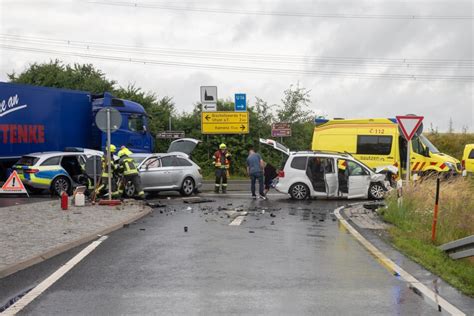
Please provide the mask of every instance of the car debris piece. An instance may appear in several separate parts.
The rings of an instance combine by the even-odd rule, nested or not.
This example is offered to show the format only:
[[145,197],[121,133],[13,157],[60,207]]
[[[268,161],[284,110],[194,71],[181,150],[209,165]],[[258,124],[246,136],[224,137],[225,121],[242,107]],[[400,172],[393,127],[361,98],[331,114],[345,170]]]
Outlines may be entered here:
[[186,226],[184,226],[184,232],[188,232],[188,227]]

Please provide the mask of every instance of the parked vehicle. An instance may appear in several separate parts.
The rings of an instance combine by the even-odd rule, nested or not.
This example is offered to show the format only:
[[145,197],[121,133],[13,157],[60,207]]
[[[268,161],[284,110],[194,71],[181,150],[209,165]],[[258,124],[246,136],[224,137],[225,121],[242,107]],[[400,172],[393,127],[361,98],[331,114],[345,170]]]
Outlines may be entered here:
[[[400,132],[396,119],[378,118],[380,119],[335,119],[331,120],[317,119],[313,135],[312,150],[325,150],[341,152],[347,152],[371,168],[375,168],[387,165],[392,165],[398,168],[400,177],[406,169],[406,141]],[[442,172],[461,173],[461,161],[439,151],[424,135],[418,133],[412,140],[411,158],[410,165],[412,171],[421,174]]]
[[86,159],[93,156],[101,157],[103,152],[92,150],[81,150],[83,151],[59,152],[52,152],[32,153],[21,157],[13,167],[29,191],[34,192],[39,192],[43,190],[49,190],[53,194],[60,195],[62,191],[71,194],[74,187],[88,184],[88,177],[85,172]]
[[466,144],[463,152],[462,163],[462,168],[464,173],[474,173],[474,144]]
[[[188,196],[196,192],[202,185],[202,179],[201,168],[195,163],[190,158],[191,153],[200,141],[189,138],[175,140],[171,143],[167,153],[145,154],[134,154],[131,156],[136,162],[139,172],[142,186],[144,191],[150,193],[154,193],[162,191],[178,191],[184,196]],[[128,196],[133,196],[135,189],[132,183],[127,183],[125,187],[125,194]]]
[[361,198],[382,199],[386,191],[390,189],[389,181],[386,181],[386,174],[376,174],[372,169],[348,154],[331,152],[315,151],[303,151],[291,152],[284,146],[271,139],[260,139],[261,143],[268,145],[288,156],[283,168],[279,173],[275,187],[277,191],[289,194],[292,199],[302,200],[311,197],[319,197],[334,198],[341,197],[350,199],[355,198]]
[[135,152],[146,152],[151,153],[153,149],[153,140],[148,130],[147,114],[141,105],[132,101],[119,99],[108,93],[100,95],[94,95],[89,92],[0,82],[0,180],[6,178],[6,170],[14,164],[22,156],[34,152],[62,151],[67,147],[78,147],[104,150],[106,143],[106,135],[95,126],[95,114],[104,107],[112,107],[121,113],[122,123],[118,130],[112,134],[112,143],[118,147],[125,145]]

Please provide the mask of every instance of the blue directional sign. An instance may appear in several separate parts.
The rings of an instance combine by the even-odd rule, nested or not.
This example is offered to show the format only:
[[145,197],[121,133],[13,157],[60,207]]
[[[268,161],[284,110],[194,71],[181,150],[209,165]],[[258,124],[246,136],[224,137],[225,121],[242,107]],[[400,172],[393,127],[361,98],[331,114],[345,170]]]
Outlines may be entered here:
[[240,94],[235,94],[235,111],[245,111],[247,110],[246,105],[246,94],[238,93]]

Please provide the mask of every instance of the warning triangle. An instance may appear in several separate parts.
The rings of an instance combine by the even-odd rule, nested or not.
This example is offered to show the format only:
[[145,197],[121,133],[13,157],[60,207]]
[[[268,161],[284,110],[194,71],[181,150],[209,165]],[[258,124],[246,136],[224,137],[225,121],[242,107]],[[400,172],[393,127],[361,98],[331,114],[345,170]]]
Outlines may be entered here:
[[7,192],[20,192],[27,193],[27,192],[23,184],[16,171],[13,171],[13,172],[4,184],[1,189],[2,191]]
[[412,139],[416,131],[417,131],[421,124],[424,117],[422,116],[396,116],[396,118],[401,129],[406,139],[409,141]]

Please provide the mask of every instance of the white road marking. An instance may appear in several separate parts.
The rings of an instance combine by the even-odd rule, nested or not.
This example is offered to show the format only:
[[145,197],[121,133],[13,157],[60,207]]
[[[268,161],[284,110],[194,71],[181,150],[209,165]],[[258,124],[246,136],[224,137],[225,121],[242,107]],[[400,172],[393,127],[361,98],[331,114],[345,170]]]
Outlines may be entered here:
[[[222,197],[233,196],[237,196],[248,197],[250,200],[252,197],[251,195],[249,191],[249,193],[228,193],[224,194],[208,193],[201,193],[198,195],[203,196],[211,196],[215,197],[218,196]],[[267,194],[266,196],[270,197],[274,196],[275,197],[288,197],[288,194],[278,193],[274,193],[272,194]]]
[[344,227],[370,252],[386,267],[393,272],[395,272],[404,280],[408,283],[410,287],[415,288],[421,292],[426,297],[427,297],[451,315],[466,315],[466,314],[427,287],[391,260],[358,232],[340,215],[340,211],[345,207],[340,207],[333,212]]
[[15,315],[19,312],[40,295],[69,271],[88,255],[104,241],[109,237],[107,236],[102,236],[97,240],[90,244],[74,257],[43,281],[24,296],[0,315],[5,316],[11,316]]
[[243,221],[245,217],[246,216],[238,216],[228,225],[233,226],[240,226]]

